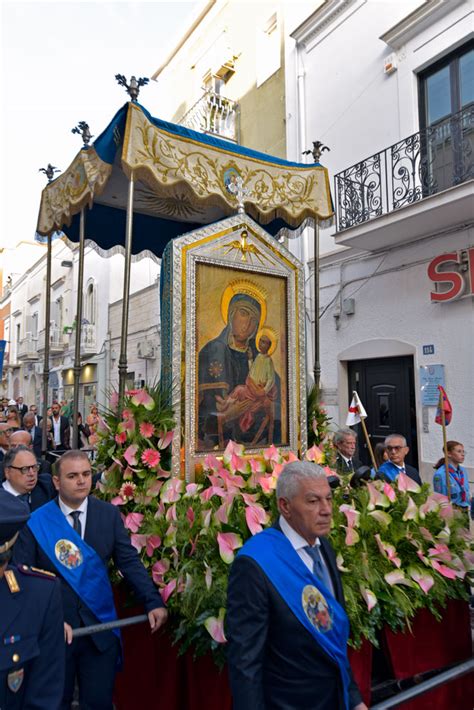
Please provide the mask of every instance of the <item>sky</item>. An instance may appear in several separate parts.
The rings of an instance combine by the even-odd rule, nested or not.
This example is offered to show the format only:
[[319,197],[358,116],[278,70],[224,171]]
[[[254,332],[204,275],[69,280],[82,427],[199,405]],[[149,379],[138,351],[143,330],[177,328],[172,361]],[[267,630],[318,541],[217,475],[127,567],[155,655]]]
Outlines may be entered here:
[[[199,3],[181,0],[171,2],[138,0],[127,2],[116,0],[89,1],[65,0],[46,2],[40,1],[0,0],[1,44],[0,78],[3,89],[0,113],[1,196],[0,203],[0,246],[12,247],[20,241],[34,239],[41,192],[47,180],[38,170],[50,163],[62,169],[68,166],[82,146],[81,138],[70,131],[81,119],[89,123],[93,135],[98,136],[116,112],[129,98],[124,89],[115,82],[116,73],[150,78],[180,36]],[[139,100],[156,116],[164,115],[155,98],[154,81],[141,90]]]

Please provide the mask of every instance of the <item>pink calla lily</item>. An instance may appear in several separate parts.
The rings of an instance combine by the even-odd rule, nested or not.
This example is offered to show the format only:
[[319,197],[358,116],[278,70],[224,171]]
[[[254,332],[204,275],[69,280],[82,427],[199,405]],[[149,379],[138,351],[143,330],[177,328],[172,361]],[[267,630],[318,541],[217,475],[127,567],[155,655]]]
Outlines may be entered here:
[[155,406],[154,400],[145,389],[139,389],[133,396],[131,400],[135,406],[142,406],[149,411],[153,410]]
[[204,564],[206,569],[205,576],[205,583],[208,590],[211,588],[212,584],[212,578],[213,576],[212,571],[212,567],[211,567],[205,563]]
[[381,539],[379,534],[375,534],[375,539],[382,555],[398,568],[402,567],[401,566],[401,561],[397,554],[396,548],[392,545],[385,542]]
[[457,575],[456,571],[447,566],[442,564],[435,559],[431,559],[431,566],[438,572],[443,576],[449,579],[456,579]]
[[184,486],[184,482],[178,478],[172,478],[167,481],[163,484],[161,491],[161,500],[165,503],[172,503],[176,502],[180,499],[182,490]]
[[345,543],[348,546],[352,546],[359,542],[360,538],[359,533],[354,529],[356,528],[349,527],[345,527],[346,532]]
[[234,558],[234,551],[242,546],[242,538],[238,535],[234,533],[225,533],[219,532],[217,535],[217,540],[219,547],[219,552],[222,560],[227,564],[231,564]]
[[227,640],[224,634],[224,625],[225,609],[221,608],[218,617],[209,617],[205,620],[204,625],[206,629],[215,642],[219,643],[226,643]]
[[147,492],[150,496],[155,497],[158,495],[163,485],[163,481],[155,480],[150,485]]
[[418,519],[418,508],[412,498],[408,495],[408,501],[406,509],[404,514],[402,518],[403,521],[414,520],[414,521]]
[[441,543],[437,543],[436,545],[428,550],[428,557],[436,557],[437,560],[445,562],[452,562],[452,556],[446,544]]
[[391,503],[395,502],[397,497],[396,493],[393,487],[388,482],[384,482],[383,491],[383,492]]
[[166,520],[169,522],[177,521],[177,518],[176,505],[174,502],[168,509],[165,516]]
[[407,578],[402,570],[395,570],[391,572],[384,575],[384,578],[389,585],[392,586],[398,584],[400,584],[411,587],[415,587],[413,581]]
[[170,565],[170,562],[167,558],[162,560],[158,560],[152,567],[152,576],[153,580],[156,585],[161,586],[164,582],[164,576],[169,569]]
[[369,494],[369,499],[368,510],[374,510],[376,506],[385,508],[390,505],[389,500],[385,494],[381,493],[379,489],[376,484],[371,482],[367,482],[366,484]]
[[357,527],[359,523],[360,513],[354,508],[346,504],[344,504],[339,507],[339,511],[346,516],[347,524],[350,527]]
[[374,606],[378,603],[375,594],[371,590],[360,585],[360,591],[363,598],[367,605],[368,611],[370,612]]
[[147,540],[147,536],[143,534],[133,534],[130,536],[130,540],[133,547],[140,553],[142,549],[146,546]]
[[425,540],[429,542],[435,542],[433,535],[431,534],[429,530],[422,526],[419,526],[419,531]]

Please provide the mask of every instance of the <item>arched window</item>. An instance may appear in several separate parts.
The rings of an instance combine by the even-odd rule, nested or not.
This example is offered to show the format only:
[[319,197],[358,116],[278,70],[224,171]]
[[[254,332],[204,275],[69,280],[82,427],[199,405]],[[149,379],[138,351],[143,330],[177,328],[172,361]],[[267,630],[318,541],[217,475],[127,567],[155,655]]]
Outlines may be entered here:
[[86,290],[84,309],[84,317],[89,324],[95,324],[96,318],[96,288],[94,280],[90,280],[87,285]]

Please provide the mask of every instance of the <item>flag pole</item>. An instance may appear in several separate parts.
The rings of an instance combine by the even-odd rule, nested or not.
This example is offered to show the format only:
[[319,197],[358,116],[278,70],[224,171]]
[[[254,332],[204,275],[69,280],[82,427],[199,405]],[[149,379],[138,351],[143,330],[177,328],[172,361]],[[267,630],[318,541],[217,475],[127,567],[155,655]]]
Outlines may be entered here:
[[451,491],[449,469],[449,464],[447,448],[447,443],[446,426],[444,405],[442,392],[440,389],[439,394],[439,407],[441,415],[442,428],[443,438],[443,447],[445,463],[445,473],[446,479],[447,497],[451,502]]
[[361,417],[359,408],[358,408],[360,419],[360,421],[364,434],[369,451],[370,455],[373,465],[375,471],[377,472],[377,467],[374,454],[368,433],[365,424],[364,418]]

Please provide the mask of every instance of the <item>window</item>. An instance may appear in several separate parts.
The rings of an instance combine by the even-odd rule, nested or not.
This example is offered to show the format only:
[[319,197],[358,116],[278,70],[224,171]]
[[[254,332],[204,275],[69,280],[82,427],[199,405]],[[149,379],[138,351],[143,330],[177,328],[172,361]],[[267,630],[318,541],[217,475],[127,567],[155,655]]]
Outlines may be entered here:
[[84,318],[87,324],[95,324],[96,316],[96,293],[95,284],[92,280],[87,286],[84,308]]
[[472,168],[467,156],[472,155],[474,144],[474,42],[469,42],[421,73],[419,77],[420,115],[420,128],[422,129],[421,148],[425,165],[424,181],[426,194],[434,193],[469,179]]
[[279,69],[281,64],[280,57],[281,50],[279,25],[277,12],[275,11],[269,15],[263,24],[257,28],[256,39],[256,71],[257,87],[259,87]]

